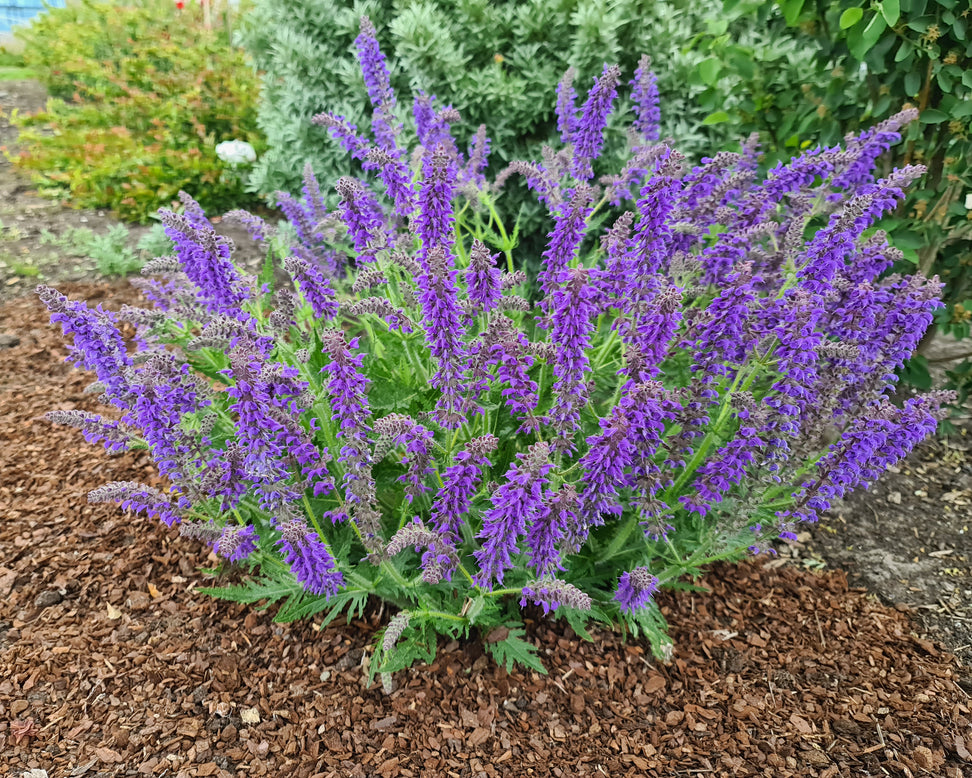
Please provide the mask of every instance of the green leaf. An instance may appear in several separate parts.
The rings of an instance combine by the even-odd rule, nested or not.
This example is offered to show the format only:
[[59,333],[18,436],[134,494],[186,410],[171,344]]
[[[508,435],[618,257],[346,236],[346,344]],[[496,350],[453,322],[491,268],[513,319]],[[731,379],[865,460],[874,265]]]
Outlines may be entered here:
[[972,88],[972,67],[963,73],[962,77],[962,81],[963,85],[967,87]]
[[780,4],[786,23],[790,26],[796,25],[802,11],[805,0],[781,0]]
[[868,51],[874,47],[883,32],[887,27],[885,20],[880,14],[875,14],[871,19],[861,35],[859,40],[856,46],[852,46],[849,37],[848,42],[848,46],[856,58],[863,61]]
[[512,672],[518,664],[544,674],[548,673],[537,657],[537,648],[531,644],[521,639],[525,632],[523,628],[516,626],[516,622],[512,622],[494,631],[506,630],[506,635],[501,639],[490,643],[490,635],[487,636],[485,646],[494,658],[498,665],[505,666],[507,672]]
[[906,94],[910,96],[916,96],[921,86],[921,76],[917,71],[912,71],[907,73],[904,80],[904,89]]
[[724,111],[717,111],[710,114],[702,120],[702,125],[706,126],[725,122],[730,120],[730,115]]
[[717,82],[719,73],[721,69],[721,62],[713,56],[702,61],[698,67],[701,80],[706,84],[713,87]]
[[955,105],[955,106],[951,111],[951,116],[955,118],[964,118],[972,116],[972,100],[967,99]]
[[900,16],[900,5],[899,0],[883,0],[879,5],[881,12],[889,26],[894,26],[897,22]]
[[934,124],[943,122],[948,120],[948,115],[942,111],[937,109],[927,109],[921,113],[919,119],[922,124]]
[[840,29],[847,29],[858,23],[863,17],[864,11],[860,8],[848,8],[840,15],[839,24]]

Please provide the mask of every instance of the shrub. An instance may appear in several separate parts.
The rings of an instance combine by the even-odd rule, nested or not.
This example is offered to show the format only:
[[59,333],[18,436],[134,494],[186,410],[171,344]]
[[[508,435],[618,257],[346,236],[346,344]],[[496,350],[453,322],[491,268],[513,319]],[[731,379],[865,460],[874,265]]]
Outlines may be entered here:
[[[349,131],[344,138],[378,181],[338,180],[339,208],[328,213],[309,168],[302,198],[285,201],[293,246],[281,257],[271,248],[262,278],[245,280],[199,207],[187,197],[185,214],[161,213],[177,255],[149,263],[142,286],[157,307],[110,314],[41,286],[39,294],[73,342],[73,360],[94,372],[115,419],[70,410],[50,414],[110,448],[148,447],[171,490],[125,482],[110,483],[89,495],[158,517],[256,574],[239,585],[209,591],[242,602],[283,601],[277,619],[359,614],[372,596],[398,609],[376,643],[371,673],[388,673],[434,655],[437,635],[479,633],[498,662],[542,669],[524,634],[519,608],[533,606],[566,619],[584,637],[588,620],[619,625],[648,639],[660,657],[672,649],[653,595],[711,562],[763,551],[855,487],[873,480],[935,428],[941,394],[890,402],[896,370],[915,347],[937,304],[937,280],[882,275],[897,254],[871,226],[923,171],[905,167],[876,182],[871,173],[875,139],[849,139],[846,149],[814,148],[760,178],[749,155],[722,153],[691,168],[669,144],[652,142],[656,109],[646,68],[634,77],[636,152],[624,169],[600,190],[592,171],[621,78],[617,67],[606,67],[579,111],[568,83],[561,85],[558,117],[568,143],[541,163],[516,164],[553,220],[533,305],[482,175],[483,155],[461,157],[444,114],[416,127],[424,147],[406,150],[393,118],[394,93],[367,22],[357,43],[374,112],[375,143]],[[115,324],[118,319],[134,323],[145,355],[131,358]],[[275,245],[268,226],[255,216],[236,213],[256,238]],[[623,214],[600,230],[602,208],[615,201]]]
[[[746,14],[736,14],[728,27],[715,7],[685,0],[659,0],[655,2],[588,0],[428,0],[406,4],[383,0],[368,0],[350,5],[329,0],[312,0],[298,4],[279,0],[257,0],[241,26],[241,41],[263,73],[259,121],[270,148],[255,167],[252,182],[260,192],[298,191],[305,161],[325,181],[347,173],[347,154],[309,120],[325,108],[357,125],[366,120],[368,108],[360,73],[352,57],[359,15],[369,13],[383,47],[399,65],[390,76],[403,104],[396,111],[400,120],[423,89],[436,96],[438,109],[453,105],[462,119],[456,126],[458,137],[471,137],[482,123],[488,126],[494,149],[494,173],[515,159],[540,159],[543,144],[556,144],[555,85],[569,65],[575,69],[575,83],[587,89],[607,62],[618,62],[627,73],[634,70],[642,52],[659,62],[658,87],[667,108],[661,134],[677,138],[681,149],[692,156],[738,139],[737,129],[702,123],[715,109],[700,71],[710,75],[704,62],[712,56],[694,49],[693,38],[715,29],[735,41],[755,70],[774,72],[779,80],[797,79],[808,70],[812,55],[785,30],[770,38]],[[605,172],[618,168],[627,148],[621,118],[608,131],[603,159]],[[728,69],[721,77],[720,108],[734,97],[744,76]],[[511,220],[532,203],[525,192],[506,195],[500,207]]]
[[[733,90],[761,94],[761,110],[753,111],[745,101],[727,101],[721,118],[741,133],[758,132],[769,165],[805,145],[839,143],[847,130],[863,131],[875,138],[886,132],[896,133],[893,117],[907,107],[917,108],[920,117],[907,128],[906,141],[881,163],[885,173],[894,167],[919,162],[926,170],[902,204],[881,223],[904,256],[895,269],[938,274],[944,283],[943,306],[936,314],[935,327],[961,339],[969,336],[972,325],[972,212],[964,203],[972,184],[967,173],[972,163],[972,32],[968,5],[952,0],[888,0],[866,4],[855,0],[787,0],[783,2],[723,0],[723,15],[729,19],[741,13],[762,21],[771,40],[787,34],[788,23],[814,57],[802,73],[788,78],[764,78],[763,72],[745,68],[730,55],[737,44],[711,37],[698,41],[699,50],[711,52],[712,69],[743,77],[742,88],[719,84],[710,97],[716,102]],[[925,389],[931,382],[923,357],[909,362],[906,377]],[[950,376],[965,398],[972,385],[972,361],[966,361]]]
[[162,0],[144,0],[121,6],[100,0],[89,0],[46,12],[17,34],[24,38],[26,64],[35,70],[52,95],[44,113],[19,117],[21,151],[13,160],[31,173],[42,194],[69,199],[79,207],[107,207],[126,219],[144,222],[161,206],[170,205],[181,189],[189,192],[208,208],[230,209],[253,200],[244,193],[245,177],[217,157],[214,146],[222,140],[238,139],[260,144],[256,128],[256,77],[241,52],[229,46],[225,31],[203,29],[199,8],[178,11],[173,3]]

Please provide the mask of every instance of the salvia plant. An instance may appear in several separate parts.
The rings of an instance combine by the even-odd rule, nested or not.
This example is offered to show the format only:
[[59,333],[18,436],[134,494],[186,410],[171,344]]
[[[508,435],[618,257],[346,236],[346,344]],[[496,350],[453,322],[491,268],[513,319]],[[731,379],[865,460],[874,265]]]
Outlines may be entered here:
[[[329,213],[309,171],[302,196],[282,201],[290,226],[281,234],[250,213],[234,213],[269,250],[261,277],[245,277],[232,262],[232,247],[188,196],[182,213],[160,213],[176,254],[149,262],[138,284],[155,307],[109,313],[41,286],[38,294],[72,341],[71,359],[98,376],[94,388],[116,412],[53,411],[52,420],[74,425],[112,450],[148,447],[170,488],[115,481],[89,496],[147,514],[209,543],[222,559],[250,571],[241,584],[208,591],[240,602],[282,602],[277,619],[361,614],[371,596],[396,613],[376,640],[369,671],[382,676],[434,655],[437,635],[479,635],[498,662],[543,670],[523,629],[522,608],[563,618],[583,637],[591,620],[647,637],[660,658],[672,647],[654,595],[662,587],[682,587],[707,564],[767,551],[852,489],[869,483],[935,429],[944,396],[930,394],[892,402],[896,370],[911,353],[939,303],[938,280],[886,274],[897,253],[871,225],[899,202],[921,168],[907,167],[875,181],[873,166],[910,114],[834,148],[814,148],[758,177],[753,145],[690,165],[669,143],[657,140],[657,93],[645,59],[630,83],[635,106],[630,161],[616,175],[595,180],[592,171],[623,76],[607,65],[583,99],[568,75],[557,90],[561,145],[535,162],[516,163],[491,184],[482,177],[490,144],[483,129],[462,148],[449,131],[457,113],[420,99],[414,107],[418,148],[403,148],[387,67],[366,18],[357,45],[373,111],[371,138],[337,115],[318,116],[372,177],[336,181],[339,206]],[[530,289],[515,259],[516,235],[497,220],[494,203],[509,175],[523,176],[551,217],[539,277]],[[119,322],[134,325],[136,350],[130,353]]]

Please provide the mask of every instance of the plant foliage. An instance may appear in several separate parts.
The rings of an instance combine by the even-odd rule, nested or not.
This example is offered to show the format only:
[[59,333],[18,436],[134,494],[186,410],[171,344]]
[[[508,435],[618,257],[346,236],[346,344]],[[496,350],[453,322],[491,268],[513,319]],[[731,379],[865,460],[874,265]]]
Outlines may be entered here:
[[[282,200],[290,227],[282,234],[246,212],[233,213],[268,250],[260,278],[244,278],[198,204],[184,195],[184,212],[160,214],[175,255],[148,263],[139,284],[156,307],[109,314],[40,286],[39,295],[72,341],[71,357],[94,373],[112,415],[58,410],[49,415],[113,449],[149,447],[170,489],[119,481],[94,490],[88,499],[142,511],[209,543],[229,563],[244,565],[251,579],[212,593],[242,602],[282,602],[278,619],[360,612],[369,596],[396,612],[377,637],[368,672],[382,676],[434,656],[437,635],[478,635],[499,664],[540,668],[520,614],[524,607],[563,617],[583,636],[589,621],[614,625],[648,640],[658,657],[671,657],[667,626],[653,597],[660,587],[685,588],[707,563],[768,551],[853,488],[869,483],[935,428],[945,396],[935,393],[892,403],[896,371],[914,349],[939,303],[940,283],[920,276],[884,275],[899,254],[873,226],[924,170],[908,166],[877,180],[873,162],[893,137],[852,136],[843,148],[813,148],[760,176],[753,151],[718,154],[694,166],[656,134],[658,105],[645,59],[631,81],[634,111],[628,162],[610,178],[594,181],[610,117],[625,78],[617,67],[605,67],[587,96],[573,94],[569,76],[558,87],[557,121],[566,142],[537,162],[515,162],[491,183],[483,176],[487,139],[479,135],[467,157],[453,138],[450,113],[422,114],[409,135],[398,128],[389,74],[369,20],[363,18],[356,44],[372,109],[372,136],[355,131],[333,114],[319,116],[364,167],[367,176],[336,181],[337,208],[329,210],[309,166],[301,197]],[[494,208],[499,182],[522,175],[548,215],[546,244],[532,290],[521,267],[528,263]],[[143,354],[133,360],[117,327],[119,318],[135,325]]]
[[230,47],[225,29],[204,30],[196,3],[181,11],[166,0],[141,0],[124,5],[96,0],[85,1],[49,9],[17,33],[25,45],[25,60],[52,95],[44,112],[17,117],[21,150],[12,158],[19,167],[30,171],[42,194],[69,200],[78,207],[109,208],[125,219],[144,223],[159,207],[171,205],[180,190],[188,191],[209,209],[228,209],[253,200],[245,194],[243,175],[218,159],[213,149],[221,140],[238,139],[261,144],[256,128],[257,78],[240,50]]

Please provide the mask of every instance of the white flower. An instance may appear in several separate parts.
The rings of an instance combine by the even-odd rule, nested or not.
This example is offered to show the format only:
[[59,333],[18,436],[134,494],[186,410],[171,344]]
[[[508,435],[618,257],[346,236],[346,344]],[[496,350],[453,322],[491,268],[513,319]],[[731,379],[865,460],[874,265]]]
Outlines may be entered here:
[[247,142],[239,140],[230,140],[218,144],[215,148],[215,152],[220,159],[234,167],[243,164],[248,164],[256,161],[256,154],[251,144]]
[[972,193],[967,193],[965,200],[965,208],[968,210],[972,210]]

